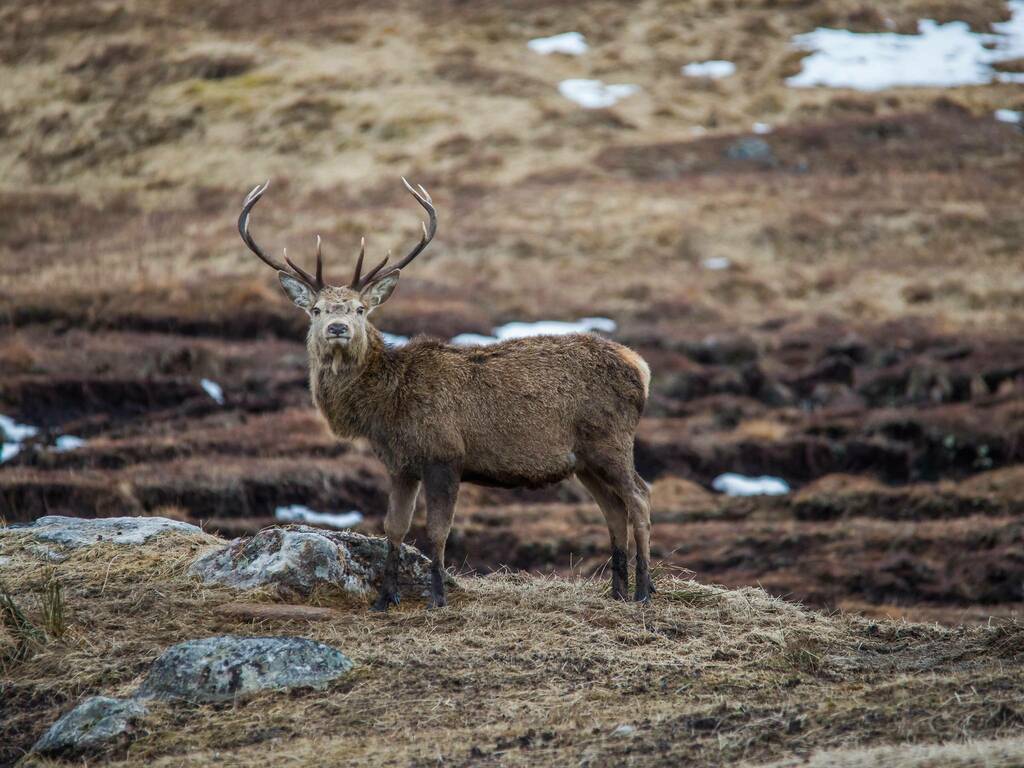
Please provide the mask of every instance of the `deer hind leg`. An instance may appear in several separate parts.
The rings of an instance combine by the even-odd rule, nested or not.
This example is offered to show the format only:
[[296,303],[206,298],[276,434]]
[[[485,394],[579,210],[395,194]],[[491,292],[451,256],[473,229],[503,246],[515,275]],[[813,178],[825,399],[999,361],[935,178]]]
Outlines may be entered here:
[[433,555],[431,566],[431,597],[430,608],[440,608],[446,606],[445,574],[445,548],[452,524],[458,492],[460,473],[454,465],[439,464],[428,467],[424,473],[424,482],[427,506],[427,533],[432,545]]
[[650,531],[651,527],[650,510],[650,494],[649,485],[633,470],[633,488],[630,516],[632,520],[636,551],[636,577],[634,599],[639,602],[648,603],[654,589],[650,574]]
[[400,601],[398,581],[402,542],[409,530],[420,485],[419,480],[392,476],[388,510],[384,524],[385,533],[389,541],[381,585],[378,597],[372,607],[373,611],[387,611],[391,605],[397,605]]
[[606,481],[590,470],[585,470],[576,474],[584,486],[594,498],[604,515],[610,534],[612,553],[612,595],[614,599],[628,600],[628,513],[621,499],[612,489]]

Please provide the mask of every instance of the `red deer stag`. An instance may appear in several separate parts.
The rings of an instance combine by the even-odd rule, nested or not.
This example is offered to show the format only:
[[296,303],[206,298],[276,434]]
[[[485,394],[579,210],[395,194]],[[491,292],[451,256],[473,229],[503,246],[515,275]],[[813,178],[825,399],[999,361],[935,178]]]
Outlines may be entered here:
[[636,545],[635,600],[648,602],[653,591],[649,571],[649,488],[633,467],[634,436],[648,393],[651,372],[643,359],[629,348],[592,334],[519,338],[487,346],[455,346],[422,336],[401,347],[388,346],[367,318],[392,295],[402,270],[423,251],[436,233],[437,219],[431,198],[422,186],[415,190],[403,179],[405,186],[430,217],[419,243],[399,262],[388,267],[388,257],[363,275],[363,247],[348,285],[329,285],[324,280],[320,241],[317,237],[315,274],[309,274],[284,254],[285,264],[265,254],[249,232],[250,213],[268,187],[256,186],[245,200],[238,224],[242,240],[264,262],[275,269],[286,294],[310,316],[307,338],[312,398],[335,436],[366,438],[390,474],[391,490],[384,527],[390,545],[375,611],[399,602],[397,579],[401,544],[408,531],[420,486],[425,487],[428,536],[433,547],[431,607],[445,606],[444,558],[460,481],[505,487],[539,487],[576,475],[594,497],[606,518],[612,545],[612,594],[619,599],[628,599],[627,526],[631,521]]

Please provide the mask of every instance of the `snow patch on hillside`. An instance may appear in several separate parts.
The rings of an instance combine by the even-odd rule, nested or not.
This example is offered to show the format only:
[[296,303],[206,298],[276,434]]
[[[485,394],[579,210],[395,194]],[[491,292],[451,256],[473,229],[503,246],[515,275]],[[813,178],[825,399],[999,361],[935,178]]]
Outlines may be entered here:
[[628,84],[606,84],[600,80],[586,79],[568,79],[561,82],[558,87],[562,96],[588,109],[609,108],[622,99],[639,92],[639,86]]
[[530,40],[527,45],[533,52],[543,55],[556,53],[574,56],[580,56],[587,52],[589,48],[583,35],[573,31]]
[[820,86],[868,91],[878,91],[896,87],[950,87],[987,84],[993,82],[1024,82],[1024,73],[999,72],[992,65],[1024,56],[1024,0],[1012,0],[1008,4],[1012,15],[1010,21],[993,24],[993,33],[975,33],[965,22],[957,21],[941,24],[929,19],[920,19],[916,36],[893,33],[857,33],[841,29],[820,28],[793,38],[794,47],[813,52],[803,59],[801,72],[787,79],[788,86],[803,88]]

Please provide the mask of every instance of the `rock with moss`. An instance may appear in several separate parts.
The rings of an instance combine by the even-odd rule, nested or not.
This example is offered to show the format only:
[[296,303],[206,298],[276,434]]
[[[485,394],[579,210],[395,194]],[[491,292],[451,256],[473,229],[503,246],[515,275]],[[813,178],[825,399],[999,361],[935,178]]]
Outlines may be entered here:
[[50,757],[77,758],[107,751],[127,744],[148,712],[145,705],[133,699],[124,699],[96,696],[85,700],[59,718],[36,743],[31,750],[35,753]]
[[[372,594],[378,589],[388,548],[387,540],[348,531],[330,531],[300,525],[265,529],[250,537],[243,537],[198,559],[191,567],[190,572],[208,584],[218,584],[243,589],[271,586],[284,596],[308,596],[315,590],[339,590],[350,595],[362,597]],[[398,584],[403,594],[424,595],[429,593],[429,560],[413,547],[403,545]]]
[[28,531],[34,540],[69,548],[87,547],[101,543],[126,544],[141,544],[150,541],[153,537],[169,532],[191,533],[202,535],[202,530],[194,525],[162,517],[122,517],[89,519],[85,518],[52,515],[38,518],[31,526],[7,529],[13,531]]
[[228,700],[261,690],[303,687],[323,688],[329,682],[345,675],[352,669],[352,663],[343,653],[325,644],[299,637],[242,637],[227,635],[183,642],[170,648],[156,660],[136,695],[140,699],[186,700],[198,703]]

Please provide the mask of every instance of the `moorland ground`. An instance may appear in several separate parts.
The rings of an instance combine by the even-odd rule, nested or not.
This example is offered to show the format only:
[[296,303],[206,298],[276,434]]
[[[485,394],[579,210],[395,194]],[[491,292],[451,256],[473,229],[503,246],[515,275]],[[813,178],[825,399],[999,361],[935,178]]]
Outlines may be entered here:
[[[241,622],[213,610],[228,597],[182,579],[183,563],[203,542],[185,541],[127,562],[101,550],[58,567],[68,597],[69,633],[2,675],[4,761],[14,757],[79,696],[125,689],[169,642],[218,631],[298,632],[336,643],[359,663],[354,678],[321,697],[271,695],[240,707],[159,710],[161,724],[134,745],[129,763],[313,762],[322,757],[405,764],[765,763],[828,749],[817,765],[1020,764],[1019,676],[1024,412],[1023,133],[993,111],[1024,108],[1019,85],[861,92],[786,87],[801,61],[789,38],[820,26],[912,32],[919,18],[963,19],[979,32],[1008,16],[1002,1],[912,0],[885,9],[855,0],[807,2],[362,3],[67,0],[0,7],[0,412],[42,429],[0,468],[0,517],[13,524],[53,512],[74,515],[168,514],[230,536],[271,524],[277,505],[364,511],[363,531],[380,531],[387,479],[364,445],[331,439],[308,402],[301,316],[238,239],[234,223],[244,193],[269,176],[273,183],[253,226],[263,243],[309,258],[315,232],[324,236],[329,279],[347,274],[364,233],[372,256],[414,243],[419,212],[399,185],[402,174],[430,189],[441,213],[439,235],[376,319],[383,331],[449,337],[511,321],[606,316],[654,368],[653,392],[637,443],[637,467],[654,486],[654,552],[661,591],[650,609],[608,603],[602,595],[607,536],[598,510],[575,482],[533,492],[464,488],[449,555],[461,572],[516,568],[585,578],[581,581],[515,574],[468,580],[447,613],[408,607],[385,618],[347,607],[343,619],[316,625]],[[583,110],[557,93],[558,81],[576,76],[637,84],[641,91],[608,109]],[[780,475],[795,487],[787,497],[734,499],[711,493],[710,480],[723,471]],[[16,552],[2,575],[33,618],[50,570]],[[537,56],[525,41],[571,29],[584,33],[592,48],[584,57]],[[709,58],[735,61],[736,75],[717,81],[682,78],[680,66]],[[844,615],[810,613],[756,590],[724,591],[709,585],[753,586]],[[46,449],[61,433],[84,437],[86,446],[63,454]],[[947,747],[896,746],[967,739],[991,740]],[[220,383],[225,403],[212,401],[200,380]],[[934,620],[950,626],[901,624],[880,617]]]
[[[387,489],[380,467],[361,444],[339,444],[327,435],[307,400],[302,318],[233,231],[241,198],[255,182],[274,179],[253,227],[266,245],[309,258],[315,232],[325,237],[329,278],[347,274],[362,234],[373,256],[415,242],[418,211],[399,183],[402,174],[431,189],[440,210],[440,234],[377,318],[382,329],[399,334],[483,332],[505,321],[609,316],[655,370],[652,396],[637,444],[638,466],[655,487],[655,556],[706,581],[755,585],[817,605],[956,622],[1016,613],[1021,597],[1020,463],[1024,455],[1021,340],[1024,135],[992,113],[1024,106],[1018,85],[859,92],[786,86],[801,61],[789,38],[817,26],[913,31],[918,18],[963,19],[980,32],[1009,14],[1004,3],[921,0],[880,12],[861,2],[763,3],[712,2],[436,4],[200,3],[76,1],[0,8],[0,197],[5,211],[0,224],[0,411],[41,428],[40,445],[63,433],[84,437],[87,447],[64,454],[27,448],[0,467],[0,516],[17,523],[50,511],[79,515],[170,513],[227,534],[255,530],[283,503],[366,513],[365,531],[379,530]],[[502,566],[592,574],[606,559],[604,522],[578,484],[537,492],[464,491],[451,549],[456,566],[486,571]],[[799,491],[783,500],[725,500],[708,492],[709,480],[724,471],[781,475]],[[642,90],[608,109],[583,110],[555,88],[568,76],[634,83]],[[592,48],[584,57],[539,56],[526,48],[528,38],[571,29],[585,34]],[[679,66],[709,57],[735,61],[738,73],[721,81],[683,78]],[[204,377],[224,387],[223,407],[200,387]],[[755,121],[774,127],[767,136],[750,133]]]
[[[207,765],[373,765],[426,766],[694,765],[795,766],[810,758],[815,766],[1016,766],[1024,761],[1021,703],[1024,635],[1018,625],[955,628],[811,612],[754,588],[729,590],[664,575],[656,600],[649,606],[610,601],[606,582],[515,573],[458,579],[447,610],[426,611],[421,600],[406,600],[388,615],[367,612],[365,602],[322,591],[316,602],[335,610],[325,621],[283,620],[269,591],[241,595],[225,587],[206,587],[185,573],[191,561],[221,542],[206,534],[167,533],[145,545],[100,544],[68,552],[57,572],[30,537],[10,532],[0,538],[0,575],[31,622],[45,627],[42,597],[56,577],[63,588],[62,629],[12,662],[10,633],[0,634],[4,681],[0,721],[0,765],[18,759],[60,714],[87,695],[130,696],[157,656],[176,642],[215,635],[298,635],[327,643],[347,654],[356,665],[350,674],[320,690],[269,692],[217,705],[154,700],[129,744],[93,756],[93,764],[164,766]],[[31,756],[24,765],[67,765]]]
[[[362,234],[373,256],[414,243],[419,212],[400,186],[402,175],[429,188],[440,210],[440,234],[376,318],[381,329],[397,334],[483,332],[504,321],[605,316],[617,321],[614,337],[639,349],[655,370],[652,395],[637,443],[637,467],[654,486],[654,556],[667,569],[690,568],[699,582],[754,586],[819,607],[956,624],[1018,615],[1024,576],[1020,498],[1024,483],[1023,219],[1024,133],[992,116],[996,109],[1024,109],[1019,85],[861,92],[786,87],[801,61],[789,38],[818,26],[913,31],[917,18],[963,19],[980,32],[1009,13],[1002,2],[913,1],[881,12],[860,1],[435,4],[202,3],[72,1],[0,8],[0,411],[42,430],[0,469],[0,516],[15,524],[49,512],[82,516],[164,513],[230,536],[260,528],[285,504],[365,512],[364,531],[379,531],[388,491],[383,471],[364,445],[332,440],[308,404],[301,316],[281,294],[271,273],[244,249],[233,227],[242,197],[255,182],[274,179],[253,227],[263,243],[309,257],[315,232],[324,236],[329,279],[348,273]],[[604,567],[607,539],[600,513],[577,484],[527,492],[464,488],[449,554],[457,569],[489,572],[502,566],[588,576]],[[557,83],[572,76],[635,83],[641,91],[608,109],[584,110],[558,94]],[[723,471],[782,475],[796,491],[781,498],[729,499],[709,492],[710,480]],[[571,30],[585,33],[592,49],[583,57],[539,56],[526,48],[528,38]],[[683,78],[680,65],[712,58],[735,61],[736,75],[716,81]],[[81,436],[87,445],[65,454],[44,449],[60,433]],[[226,402],[218,405],[200,386],[204,377],[222,385]],[[769,135],[751,133],[755,121],[773,126]]]

